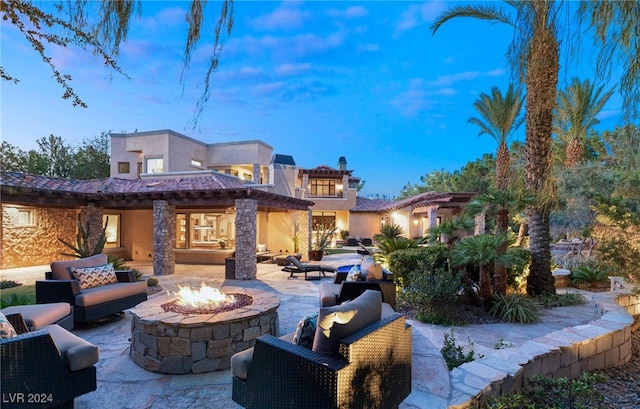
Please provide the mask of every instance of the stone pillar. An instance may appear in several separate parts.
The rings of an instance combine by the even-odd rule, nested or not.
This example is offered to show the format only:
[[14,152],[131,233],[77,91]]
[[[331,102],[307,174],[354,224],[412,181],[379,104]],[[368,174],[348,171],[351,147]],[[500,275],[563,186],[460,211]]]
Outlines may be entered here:
[[310,196],[309,185],[309,177],[307,173],[304,173],[302,178],[302,182],[301,187],[303,190],[303,198],[307,198]]
[[256,163],[254,163],[253,166],[253,183],[258,184],[262,183],[261,182],[261,171],[260,164]]
[[88,224],[88,240],[89,248],[93,249],[97,245],[98,238],[104,227],[103,220],[103,209],[100,207],[96,207],[95,203],[90,203],[85,207],[81,207],[80,218],[81,224],[83,229],[87,230],[87,222]]
[[427,214],[428,222],[427,220],[428,226],[426,227],[428,227],[427,231],[431,230],[437,226],[437,207],[434,206],[429,208]]
[[310,212],[300,211],[295,211],[295,217],[297,217],[298,225],[299,229],[298,234],[299,243],[298,244],[298,252],[306,259],[308,256],[311,244],[310,239],[310,227],[311,219]]
[[483,212],[477,215],[476,215],[474,219],[475,223],[474,230],[474,235],[478,235],[483,234],[486,232],[486,220],[485,213]]
[[153,221],[154,275],[166,275],[175,273],[175,253],[176,221],[175,206],[169,205],[167,201],[161,200],[155,200],[153,203]]
[[256,254],[257,216],[257,201],[253,199],[235,199],[236,213],[236,244],[235,267],[235,278],[244,280],[255,279],[257,274]]

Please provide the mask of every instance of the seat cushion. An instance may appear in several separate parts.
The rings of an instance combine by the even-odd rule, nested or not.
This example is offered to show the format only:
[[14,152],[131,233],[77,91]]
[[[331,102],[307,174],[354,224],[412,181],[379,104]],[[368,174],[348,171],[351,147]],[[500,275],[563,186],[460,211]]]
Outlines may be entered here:
[[317,327],[314,338],[312,351],[332,355],[337,354],[340,340],[379,320],[380,320],[382,308],[382,296],[379,291],[371,290],[366,290],[365,292],[353,300],[331,307],[321,307],[319,313]]
[[47,325],[53,324],[70,315],[72,311],[70,304],[62,302],[58,303],[53,303],[29,305],[7,307],[1,311],[6,315],[20,313],[24,321],[30,331],[38,330]]
[[71,267],[76,267],[78,268],[98,266],[107,264],[107,254],[99,254],[94,256],[73,260],[52,262],[50,266],[52,273],[54,279],[61,280],[69,280],[74,279],[69,269]]
[[341,288],[341,284],[334,284],[330,282],[322,282],[319,286],[319,298],[321,307],[327,307],[336,305],[338,296]]
[[99,351],[98,347],[79,337],[57,325],[49,325],[41,328],[49,333],[61,354],[64,358],[70,370],[75,371],[81,370],[89,367],[98,362],[99,358]]
[[[241,379],[245,380],[247,377],[248,369],[251,363],[253,356],[254,348],[250,348],[243,351],[239,352],[235,354],[231,357],[231,369],[232,375]],[[294,333],[289,333],[278,338],[287,342],[293,343],[293,339]]]
[[136,282],[120,282],[97,287],[95,287],[84,290],[75,297],[75,306],[88,307],[134,295],[142,293],[147,291],[147,285],[145,281],[140,281]]

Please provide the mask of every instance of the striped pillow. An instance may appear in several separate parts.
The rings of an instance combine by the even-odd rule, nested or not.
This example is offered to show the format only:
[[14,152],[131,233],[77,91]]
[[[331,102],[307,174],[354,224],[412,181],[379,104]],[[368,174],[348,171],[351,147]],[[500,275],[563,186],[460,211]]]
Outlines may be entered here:
[[70,268],[71,272],[74,278],[79,280],[80,289],[86,289],[90,288],[118,282],[112,262],[104,265],[92,267],[78,268]]
[[317,323],[318,313],[314,313],[304,317],[300,320],[295,331],[293,339],[293,343],[311,349],[313,342]]
[[17,334],[14,328],[3,313],[1,311],[0,313],[0,339],[5,339],[15,337]]

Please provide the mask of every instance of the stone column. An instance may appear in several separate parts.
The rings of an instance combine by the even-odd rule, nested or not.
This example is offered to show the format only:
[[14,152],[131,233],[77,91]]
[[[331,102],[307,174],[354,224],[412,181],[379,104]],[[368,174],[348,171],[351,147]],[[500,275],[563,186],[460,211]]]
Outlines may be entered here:
[[475,223],[474,230],[474,235],[478,235],[483,234],[486,232],[486,222],[485,213],[483,212],[477,215],[476,215],[474,219]]
[[306,222],[301,224],[301,237],[303,237],[303,240],[306,240],[306,247],[301,245],[301,252],[303,259],[308,260],[309,258],[309,252],[312,248],[313,239],[312,236],[313,232],[312,227],[312,211],[310,208],[307,212]]
[[169,205],[167,201],[161,200],[155,200],[153,203],[153,221],[154,275],[166,275],[175,273],[175,253],[176,221],[175,206]]
[[301,187],[303,190],[303,198],[307,198],[310,196],[309,177],[307,173],[304,173],[302,179],[302,183]]
[[260,164],[256,163],[254,163],[253,166],[253,182],[256,184],[260,184],[261,182],[261,171]]
[[235,199],[236,213],[236,244],[235,267],[235,278],[244,280],[255,279],[257,274],[256,253],[256,238],[257,230],[256,226],[257,220],[257,201],[253,199]]
[[88,240],[89,248],[92,249],[97,245],[98,238],[104,227],[103,220],[103,209],[100,207],[96,207],[95,203],[90,203],[85,207],[81,207],[80,218],[81,224],[83,229],[87,230],[87,222],[88,224]]
[[298,233],[298,251],[303,257],[305,260],[308,256],[310,248],[311,250],[310,233],[310,226],[311,220],[309,212],[301,211],[295,211],[295,217],[297,218],[299,230]]
[[434,228],[437,226],[437,207],[433,206],[435,207],[430,207],[428,210],[427,216],[428,220],[428,231],[432,230]]

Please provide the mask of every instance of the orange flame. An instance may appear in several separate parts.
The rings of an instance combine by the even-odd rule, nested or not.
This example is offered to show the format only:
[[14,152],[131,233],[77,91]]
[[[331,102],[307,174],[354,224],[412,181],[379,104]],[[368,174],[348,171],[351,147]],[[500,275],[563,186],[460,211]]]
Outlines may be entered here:
[[228,296],[217,289],[206,285],[204,280],[198,290],[194,290],[189,287],[183,287],[178,285],[179,289],[178,293],[173,292],[177,297],[176,302],[178,305],[196,307],[209,306],[213,305],[215,306],[235,302],[235,298],[232,296]]

